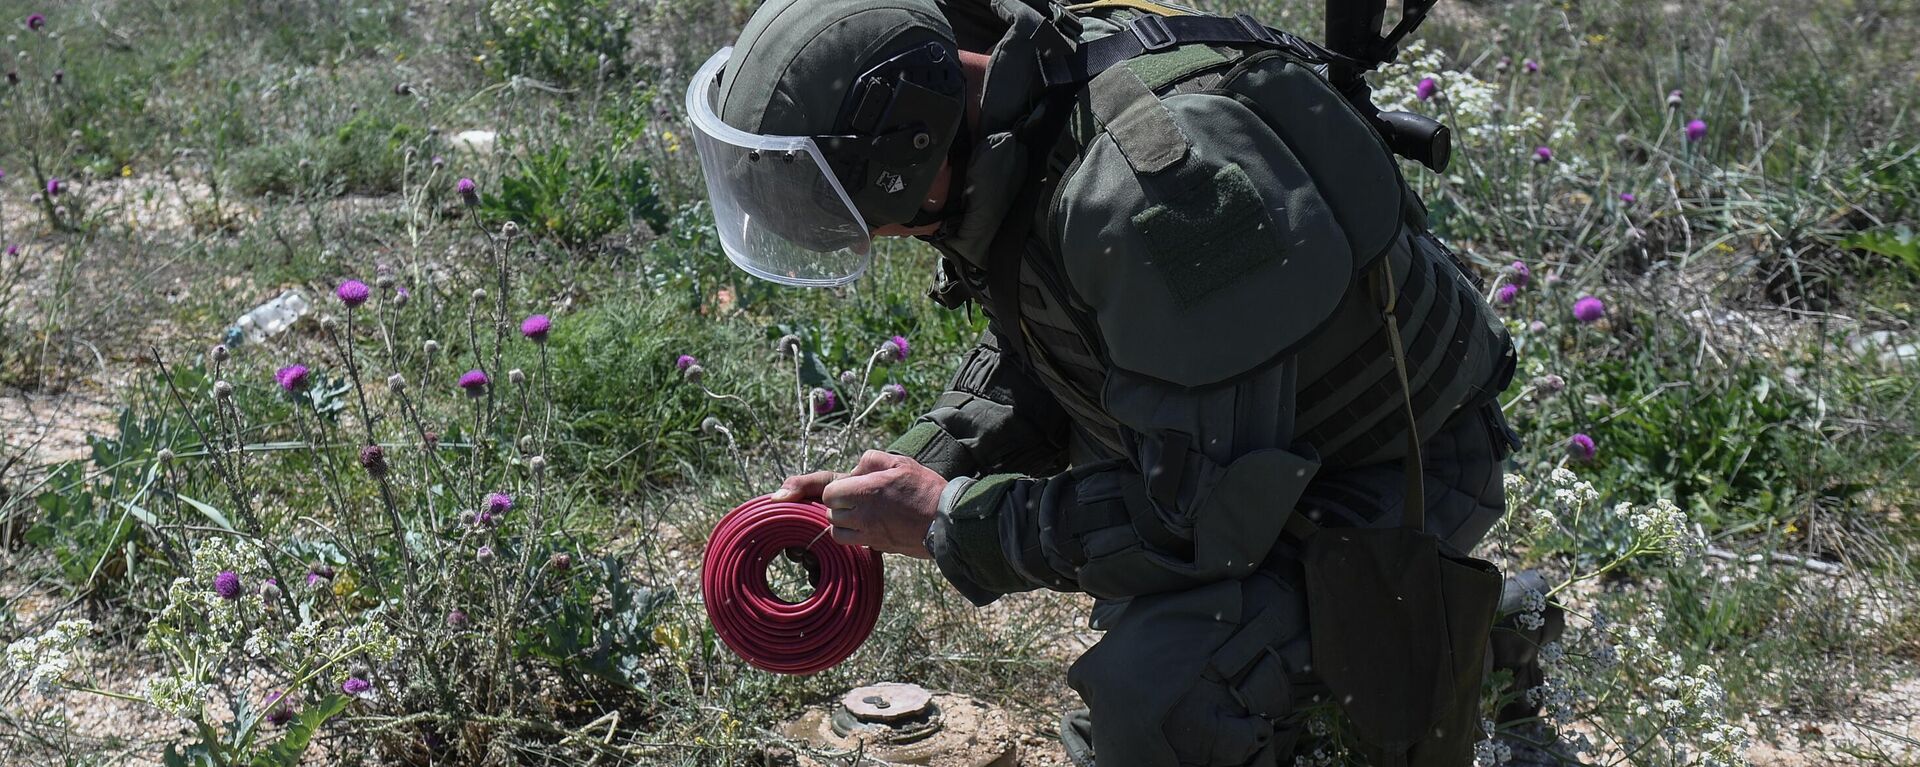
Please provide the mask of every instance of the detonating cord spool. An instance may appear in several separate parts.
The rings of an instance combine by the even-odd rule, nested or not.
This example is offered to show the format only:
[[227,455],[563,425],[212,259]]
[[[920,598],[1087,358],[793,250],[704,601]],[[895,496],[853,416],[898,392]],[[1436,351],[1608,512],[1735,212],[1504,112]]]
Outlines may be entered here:
[[[815,673],[835,666],[859,648],[877,624],[883,593],[881,554],[865,547],[841,545],[822,533],[831,529],[830,510],[817,503],[776,502],[763,495],[739,506],[722,518],[708,541],[701,575],[706,610],[718,636],[733,652],[752,665],[771,672],[798,675]],[[775,595],[766,575],[769,565],[789,549],[810,553],[817,567],[808,567],[814,593],[799,602],[789,602]]]

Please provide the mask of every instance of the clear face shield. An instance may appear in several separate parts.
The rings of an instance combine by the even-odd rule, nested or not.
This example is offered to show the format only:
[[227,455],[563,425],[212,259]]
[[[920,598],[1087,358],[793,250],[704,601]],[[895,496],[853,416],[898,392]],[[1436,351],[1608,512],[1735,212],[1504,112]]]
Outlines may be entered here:
[[755,135],[722,123],[714,107],[721,74],[734,49],[722,48],[698,70],[688,88],[685,101],[723,249],[733,264],[757,277],[789,285],[818,287],[843,285],[860,277],[871,262],[871,232],[813,137]]

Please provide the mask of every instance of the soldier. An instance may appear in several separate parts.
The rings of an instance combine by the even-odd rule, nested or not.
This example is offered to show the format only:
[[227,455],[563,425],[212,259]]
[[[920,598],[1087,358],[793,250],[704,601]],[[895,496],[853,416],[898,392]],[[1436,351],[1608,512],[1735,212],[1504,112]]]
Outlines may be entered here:
[[1501,463],[1517,443],[1495,403],[1513,372],[1511,345],[1467,268],[1432,234],[1389,149],[1443,165],[1444,134],[1428,121],[1371,110],[1359,72],[1391,54],[1374,7],[1363,43],[1338,54],[1242,17],[1211,17],[1139,0],[1108,0],[1069,8],[1039,0],[770,0],[692,79],[687,103],[724,251],[744,271],[790,285],[839,286],[865,271],[875,236],[918,236],[942,254],[935,301],[983,306],[991,325],[933,408],[885,451],[869,451],[849,474],[824,472],[787,479],[776,499],[819,498],[833,510],[835,541],[933,560],[950,583],[976,605],[1040,587],[1094,595],[1093,625],[1107,633],[1068,673],[1092,715],[1069,715],[1061,734],[1075,760],[1100,766],[1290,764],[1313,705],[1339,706],[1362,753],[1376,764],[1464,764],[1481,737],[1480,694],[1501,580],[1493,566],[1466,556],[1504,511]]

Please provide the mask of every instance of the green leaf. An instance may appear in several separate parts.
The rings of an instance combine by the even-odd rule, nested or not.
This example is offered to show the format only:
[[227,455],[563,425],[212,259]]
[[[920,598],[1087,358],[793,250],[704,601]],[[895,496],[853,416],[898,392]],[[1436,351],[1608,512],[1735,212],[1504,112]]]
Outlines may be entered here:
[[1895,259],[1920,274],[1920,238],[1911,227],[1904,224],[1894,228],[1886,228],[1861,232],[1849,236],[1840,241],[1843,247],[1862,250]]
[[315,733],[325,722],[345,709],[352,702],[350,697],[335,693],[313,705],[305,707],[287,726],[286,732],[279,740],[252,761],[253,767],[295,767],[299,764]]
[[177,498],[186,503],[219,527],[229,531],[236,530],[223,512],[203,502],[187,496],[175,494]]

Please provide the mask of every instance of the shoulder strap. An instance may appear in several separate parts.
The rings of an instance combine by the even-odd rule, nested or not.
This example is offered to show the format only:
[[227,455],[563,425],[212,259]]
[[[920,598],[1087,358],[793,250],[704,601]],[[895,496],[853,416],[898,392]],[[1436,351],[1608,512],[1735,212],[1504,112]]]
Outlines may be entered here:
[[1405,469],[1402,526],[1416,532],[1424,530],[1425,509],[1422,460],[1417,416],[1411,400],[1411,390],[1406,370],[1405,353],[1395,313],[1398,291],[1393,281],[1391,258],[1381,258],[1373,271],[1372,286],[1386,327],[1389,350],[1394,366],[1406,421],[1406,452],[1402,460]]
[[1187,15],[1169,16],[1143,15],[1127,24],[1125,31],[1081,44],[1071,55],[1051,58],[1043,68],[1043,77],[1048,88],[1071,86],[1084,83],[1117,64],[1144,54],[1192,44],[1247,45],[1283,49],[1303,58],[1318,61],[1341,61],[1356,65],[1360,63],[1292,34],[1265,26],[1246,13],[1230,17]]

